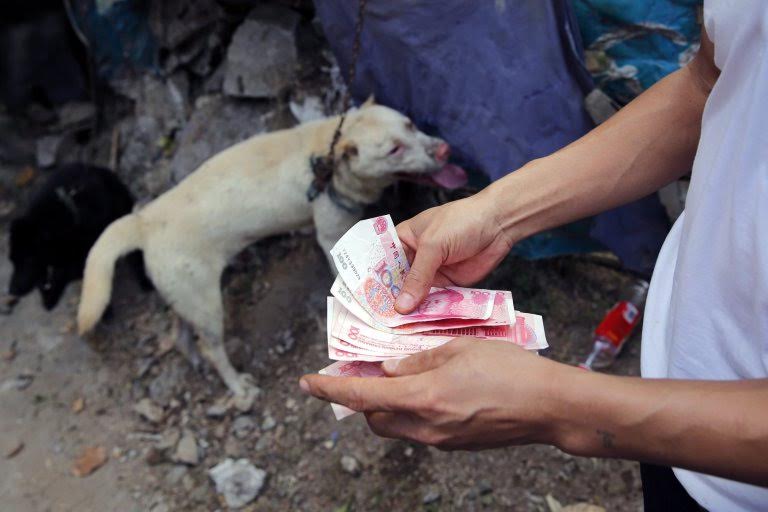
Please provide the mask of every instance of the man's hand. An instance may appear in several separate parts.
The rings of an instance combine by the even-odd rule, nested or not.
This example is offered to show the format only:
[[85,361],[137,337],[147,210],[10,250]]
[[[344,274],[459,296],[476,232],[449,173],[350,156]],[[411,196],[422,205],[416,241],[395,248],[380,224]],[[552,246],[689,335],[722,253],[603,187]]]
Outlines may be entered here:
[[581,371],[535,355],[509,343],[460,338],[438,348],[413,355],[402,360],[385,362],[383,367],[389,378],[341,378],[316,375],[302,377],[302,387],[316,397],[344,405],[354,410],[365,412],[370,427],[374,433],[386,437],[408,439],[446,449],[478,449],[515,444],[542,443],[556,443],[557,434],[548,397],[558,396],[558,382],[561,374]]
[[453,285],[470,286],[490,273],[509,252],[513,241],[504,233],[496,219],[494,202],[481,192],[475,196],[430,209],[397,226],[397,231],[412,265],[395,306],[398,312],[405,314],[412,312],[424,299],[432,286],[444,286]]

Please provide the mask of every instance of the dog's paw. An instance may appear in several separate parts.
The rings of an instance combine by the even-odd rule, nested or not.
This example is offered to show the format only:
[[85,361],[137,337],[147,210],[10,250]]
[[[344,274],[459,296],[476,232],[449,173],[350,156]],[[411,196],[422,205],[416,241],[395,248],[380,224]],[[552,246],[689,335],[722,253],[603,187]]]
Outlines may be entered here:
[[254,402],[261,392],[260,388],[256,386],[254,378],[249,374],[243,373],[238,375],[238,390],[233,390],[234,394],[231,399],[231,405],[241,412],[247,412],[251,410]]

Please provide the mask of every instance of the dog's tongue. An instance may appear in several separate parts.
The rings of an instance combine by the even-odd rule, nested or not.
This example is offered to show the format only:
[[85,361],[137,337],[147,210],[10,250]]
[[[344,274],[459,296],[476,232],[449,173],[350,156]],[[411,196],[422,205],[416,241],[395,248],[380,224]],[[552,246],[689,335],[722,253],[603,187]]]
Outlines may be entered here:
[[442,187],[451,190],[464,186],[468,180],[465,170],[458,166],[453,164],[445,164],[439,171],[431,175],[430,178],[436,183]]

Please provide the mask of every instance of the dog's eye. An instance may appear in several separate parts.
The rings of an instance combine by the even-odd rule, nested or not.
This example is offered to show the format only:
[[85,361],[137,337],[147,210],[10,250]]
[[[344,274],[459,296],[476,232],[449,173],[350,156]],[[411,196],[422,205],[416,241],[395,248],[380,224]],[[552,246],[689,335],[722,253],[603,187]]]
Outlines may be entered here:
[[406,129],[409,131],[414,131],[417,129],[412,121],[408,121],[406,124]]
[[395,144],[392,149],[388,152],[388,156],[397,156],[401,154],[405,150],[405,146],[401,143],[395,143]]

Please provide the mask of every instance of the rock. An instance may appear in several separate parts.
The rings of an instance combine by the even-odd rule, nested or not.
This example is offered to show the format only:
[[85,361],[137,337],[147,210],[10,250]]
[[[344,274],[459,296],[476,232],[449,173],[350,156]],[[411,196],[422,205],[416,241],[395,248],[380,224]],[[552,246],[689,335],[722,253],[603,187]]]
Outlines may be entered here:
[[185,361],[175,358],[163,365],[162,370],[150,383],[148,387],[149,397],[156,403],[164,406],[169,404],[170,400],[182,391],[183,385],[187,382],[188,366]]
[[255,467],[246,459],[235,460],[228,458],[209,470],[209,474],[215,483],[217,492],[223,496],[228,507],[233,508],[241,508],[254,500],[260,493],[267,475],[265,471]]
[[281,355],[286,353],[293,349],[295,345],[295,338],[291,330],[284,330],[277,335],[277,341],[275,344],[275,351]]
[[291,122],[284,114],[280,116],[270,115],[270,106],[266,104],[227,99],[221,96],[203,96],[197,100],[195,109],[186,125],[177,138],[177,149],[171,162],[171,173],[173,180],[177,183],[194,171],[205,161],[217,153],[254,135],[273,129],[289,126]]
[[161,464],[168,461],[165,451],[156,447],[150,447],[147,451],[144,458],[145,461],[148,465],[153,466]]
[[43,168],[51,167],[56,163],[58,153],[63,137],[60,135],[47,135],[36,140],[36,162],[38,167]]
[[91,446],[85,448],[80,456],[73,465],[72,472],[76,477],[84,477],[89,475],[101,467],[108,459],[107,450],[102,446]]
[[196,439],[190,432],[185,432],[181,438],[176,448],[176,451],[174,455],[174,460],[191,465],[197,465],[199,462],[199,451]]
[[227,397],[223,397],[218,399],[210,406],[206,410],[206,416],[213,418],[219,418],[225,416],[229,408],[229,401]]
[[165,0],[161,2],[154,2],[150,3],[149,20],[150,26],[160,47],[166,50],[169,55],[175,56],[181,53],[186,57],[176,64],[183,64],[190,61],[201,51],[200,42],[205,42],[206,38],[205,32],[210,30],[222,15],[222,9],[215,0],[200,0],[193,2],[182,0]]
[[34,375],[25,373],[24,373],[12,378],[5,380],[0,386],[0,392],[15,390],[21,391],[27,389],[31,385],[34,380]]
[[167,472],[164,479],[166,483],[170,486],[175,486],[180,483],[183,478],[187,475],[189,470],[186,466],[182,465],[175,465]]
[[96,117],[96,109],[93,103],[87,102],[70,102],[65,104],[58,109],[58,129],[63,130],[76,129],[85,127]]
[[156,442],[155,447],[159,449],[164,450],[170,449],[176,446],[180,439],[181,435],[178,429],[172,428],[171,429],[165,430]]
[[10,459],[18,455],[23,449],[25,445],[23,441],[19,440],[15,440],[9,445],[3,448],[3,454],[6,459]]
[[233,423],[231,429],[232,435],[238,439],[243,439],[247,437],[255,430],[256,426],[255,421],[249,416],[243,415],[236,418]]
[[423,496],[422,500],[422,504],[427,505],[433,504],[438,502],[441,498],[440,492],[436,489],[431,489]]
[[356,458],[348,455],[342,456],[340,461],[343,471],[355,477],[359,476],[361,473],[361,469],[360,464]]
[[148,398],[144,398],[135,404],[133,408],[135,412],[148,421],[154,423],[160,423],[164,417],[164,412],[162,408],[157,405]]
[[225,94],[236,97],[267,98],[276,97],[294,82],[298,61],[295,32],[301,17],[297,13],[289,9],[272,5],[263,5],[255,8],[237,29],[228,48],[225,63],[226,69],[223,87]]
[[142,173],[150,170],[154,162],[161,152],[157,147],[157,143],[163,134],[160,122],[155,117],[144,115],[120,123],[120,140],[125,142],[120,155],[119,168],[131,175]]
[[289,104],[290,111],[299,123],[303,123],[321,119],[326,117],[323,105],[322,99],[316,96],[306,96],[301,102],[297,101],[290,101]]
[[267,431],[272,430],[277,424],[275,419],[267,412],[264,416],[261,426],[261,431]]

